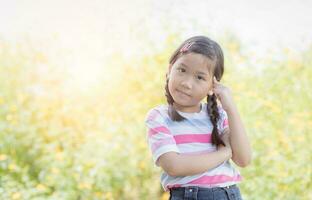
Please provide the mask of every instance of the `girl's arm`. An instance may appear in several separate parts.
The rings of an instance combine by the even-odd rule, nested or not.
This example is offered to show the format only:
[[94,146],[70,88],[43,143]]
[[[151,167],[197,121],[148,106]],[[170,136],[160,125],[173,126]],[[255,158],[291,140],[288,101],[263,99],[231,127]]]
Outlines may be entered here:
[[226,110],[228,116],[229,128],[226,132],[230,132],[230,142],[232,150],[232,159],[235,163],[236,164],[241,167],[245,167],[250,164],[251,160],[251,146],[248,137],[247,137],[243,123],[241,120],[239,113],[234,103]]
[[246,135],[244,126],[240,118],[240,116],[230,90],[229,88],[223,85],[214,77],[213,82],[213,92],[216,94],[228,116],[229,129],[227,131],[230,135],[230,142],[232,149],[233,154],[232,159],[238,166],[242,167],[246,167],[251,161],[251,148],[248,137]]
[[225,161],[231,158],[232,155],[230,146],[225,147],[221,146],[217,151],[199,155],[182,155],[175,152],[169,152],[162,155],[158,160],[157,165],[161,166],[165,172],[167,172],[171,176],[188,176],[206,172],[208,170],[216,167]]

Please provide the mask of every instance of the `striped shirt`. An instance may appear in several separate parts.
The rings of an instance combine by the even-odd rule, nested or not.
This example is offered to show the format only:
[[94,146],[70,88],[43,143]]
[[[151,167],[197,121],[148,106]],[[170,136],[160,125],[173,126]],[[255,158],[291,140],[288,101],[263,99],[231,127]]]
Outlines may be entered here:
[[[182,155],[203,154],[217,150],[216,145],[211,144],[211,135],[213,126],[207,113],[207,103],[202,103],[200,112],[196,113],[177,112],[185,118],[185,120],[179,122],[171,120],[168,114],[168,105],[160,105],[150,110],[146,116],[145,123],[148,129],[147,134],[147,141],[151,151],[153,160],[155,165],[158,158],[165,153],[170,152],[176,152]],[[222,187],[232,185],[241,182],[242,178],[238,170],[233,167],[228,160],[217,166],[203,173],[189,176],[169,176],[164,170],[161,176],[161,183],[164,190],[167,191],[171,188],[176,187],[196,186],[212,188],[213,187]],[[217,124],[220,135],[228,128],[228,118],[224,109],[220,105],[218,108],[220,115],[220,119]]]

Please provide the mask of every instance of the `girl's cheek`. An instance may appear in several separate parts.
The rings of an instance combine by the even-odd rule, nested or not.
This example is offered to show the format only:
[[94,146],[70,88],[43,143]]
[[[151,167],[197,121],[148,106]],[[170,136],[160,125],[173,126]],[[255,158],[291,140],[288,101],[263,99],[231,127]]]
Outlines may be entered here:
[[177,76],[176,77],[176,82],[181,82],[182,81],[184,77],[181,75]]

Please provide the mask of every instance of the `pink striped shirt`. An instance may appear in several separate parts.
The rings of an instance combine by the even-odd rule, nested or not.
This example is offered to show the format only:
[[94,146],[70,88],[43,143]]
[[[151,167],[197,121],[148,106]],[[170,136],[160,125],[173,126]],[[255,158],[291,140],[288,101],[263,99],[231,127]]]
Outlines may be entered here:
[[[157,165],[156,162],[160,156],[168,152],[176,152],[180,154],[201,154],[216,151],[216,146],[211,144],[211,135],[213,126],[207,113],[207,104],[202,102],[201,111],[197,113],[187,113],[179,111],[177,112],[187,119],[179,122],[172,121],[168,115],[168,105],[160,105],[150,110],[147,115],[145,122],[148,129],[147,134],[147,140],[151,151],[154,164]],[[241,182],[242,178],[238,170],[231,165],[230,160],[227,160],[218,166],[203,173],[190,176],[179,176],[177,177],[169,176],[164,170],[161,176],[161,183],[165,191],[169,191],[169,188],[176,187],[196,186],[205,187],[222,187],[232,185]],[[220,135],[228,128],[228,119],[225,110],[220,106],[218,106],[220,115],[220,119],[217,124]]]

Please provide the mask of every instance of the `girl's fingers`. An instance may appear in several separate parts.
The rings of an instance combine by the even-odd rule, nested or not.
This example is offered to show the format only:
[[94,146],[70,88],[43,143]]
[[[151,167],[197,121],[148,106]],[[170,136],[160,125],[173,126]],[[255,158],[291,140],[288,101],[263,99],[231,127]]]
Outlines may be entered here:
[[217,82],[218,82],[215,76],[214,77],[214,81]]
[[217,85],[220,84],[217,80],[216,77],[214,77],[213,82],[213,84]]

